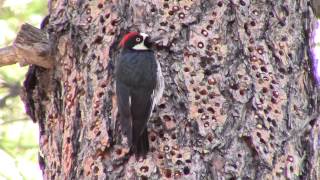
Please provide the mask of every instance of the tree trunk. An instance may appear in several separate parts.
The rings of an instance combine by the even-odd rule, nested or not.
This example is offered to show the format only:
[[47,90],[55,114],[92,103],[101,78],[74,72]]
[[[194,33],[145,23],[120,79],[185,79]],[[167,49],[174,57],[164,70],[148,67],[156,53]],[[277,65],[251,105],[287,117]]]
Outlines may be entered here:
[[[183,0],[179,1],[157,0],[94,0],[58,0],[49,2],[49,21],[43,25],[48,34],[52,45],[55,64],[53,69],[47,70],[34,65],[30,67],[25,84],[23,95],[28,114],[40,125],[40,163],[45,179],[146,179],[268,179],[320,179],[319,140],[320,127],[319,110],[319,91],[312,73],[312,58],[309,47],[312,43],[311,31],[314,27],[315,18],[306,0],[282,0],[278,1],[260,0]],[[166,84],[165,93],[148,124],[149,137],[151,149],[145,160],[139,161],[128,155],[124,145],[118,139],[122,137],[115,132],[117,110],[114,85],[113,64],[119,52],[118,43],[123,35],[129,31],[141,30],[152,36],[161,34],[164,39],[157,45],[156,55],[161,64]]]

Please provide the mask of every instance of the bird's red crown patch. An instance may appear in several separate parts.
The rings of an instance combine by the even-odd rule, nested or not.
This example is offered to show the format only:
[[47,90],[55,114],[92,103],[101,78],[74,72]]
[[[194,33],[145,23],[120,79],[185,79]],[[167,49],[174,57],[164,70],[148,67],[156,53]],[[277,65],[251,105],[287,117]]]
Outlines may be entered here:
[[120,42],[120,46],[123,47],[124,47],[124,46],[126,42],[127,41],[134,36],[138,35],[140,33],[136,32],[130,32],[128,33],[124,36]]

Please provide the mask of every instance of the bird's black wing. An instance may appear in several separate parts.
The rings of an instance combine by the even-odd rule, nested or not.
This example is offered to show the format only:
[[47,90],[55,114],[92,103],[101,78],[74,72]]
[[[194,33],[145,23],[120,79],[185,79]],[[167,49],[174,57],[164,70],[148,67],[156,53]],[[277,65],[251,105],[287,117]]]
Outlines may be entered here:
[[126,85],[120,81],[116,81],[116,91],[118,107],[118,117],[117,121],[121,122],[120,123],[122,134],[126,137],[127,137],[129,147],[133,146],[132,145],[132,118],[130,106],[130,93],[129,95],[130,88]]

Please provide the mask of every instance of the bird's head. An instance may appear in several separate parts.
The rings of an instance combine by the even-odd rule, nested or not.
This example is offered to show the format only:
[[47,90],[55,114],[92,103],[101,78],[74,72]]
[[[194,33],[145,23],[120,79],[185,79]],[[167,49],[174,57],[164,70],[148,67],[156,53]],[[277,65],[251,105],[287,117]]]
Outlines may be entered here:
[[148,50],[150,49],[152,45],[152,41],[150,37],[147,34],[143,33],[133,32],[129,32],[124,36],[120,42],[120,47],[125,49],[142,50]]

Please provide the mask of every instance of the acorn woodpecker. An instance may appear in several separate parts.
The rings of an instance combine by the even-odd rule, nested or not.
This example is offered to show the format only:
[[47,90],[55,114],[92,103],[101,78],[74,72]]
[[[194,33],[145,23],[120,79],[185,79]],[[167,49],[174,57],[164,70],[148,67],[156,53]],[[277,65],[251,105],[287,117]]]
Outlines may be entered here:
[[118,117],[120,122],[121,130],[127,138],[131,153],[133,153],[137,156],[145,156],[149,149],[149,145],[147,127],[147,122],[155,105],[161,98],[164,88],[164,83],[160,65],[156,59],[153,51],[151,48],[154,40],[144,33],[130,32],[123,37],[123,38],[120,42],[120,46],[122,50],[116,62],[115,72],[116,84],[116,90],[118,110]]

